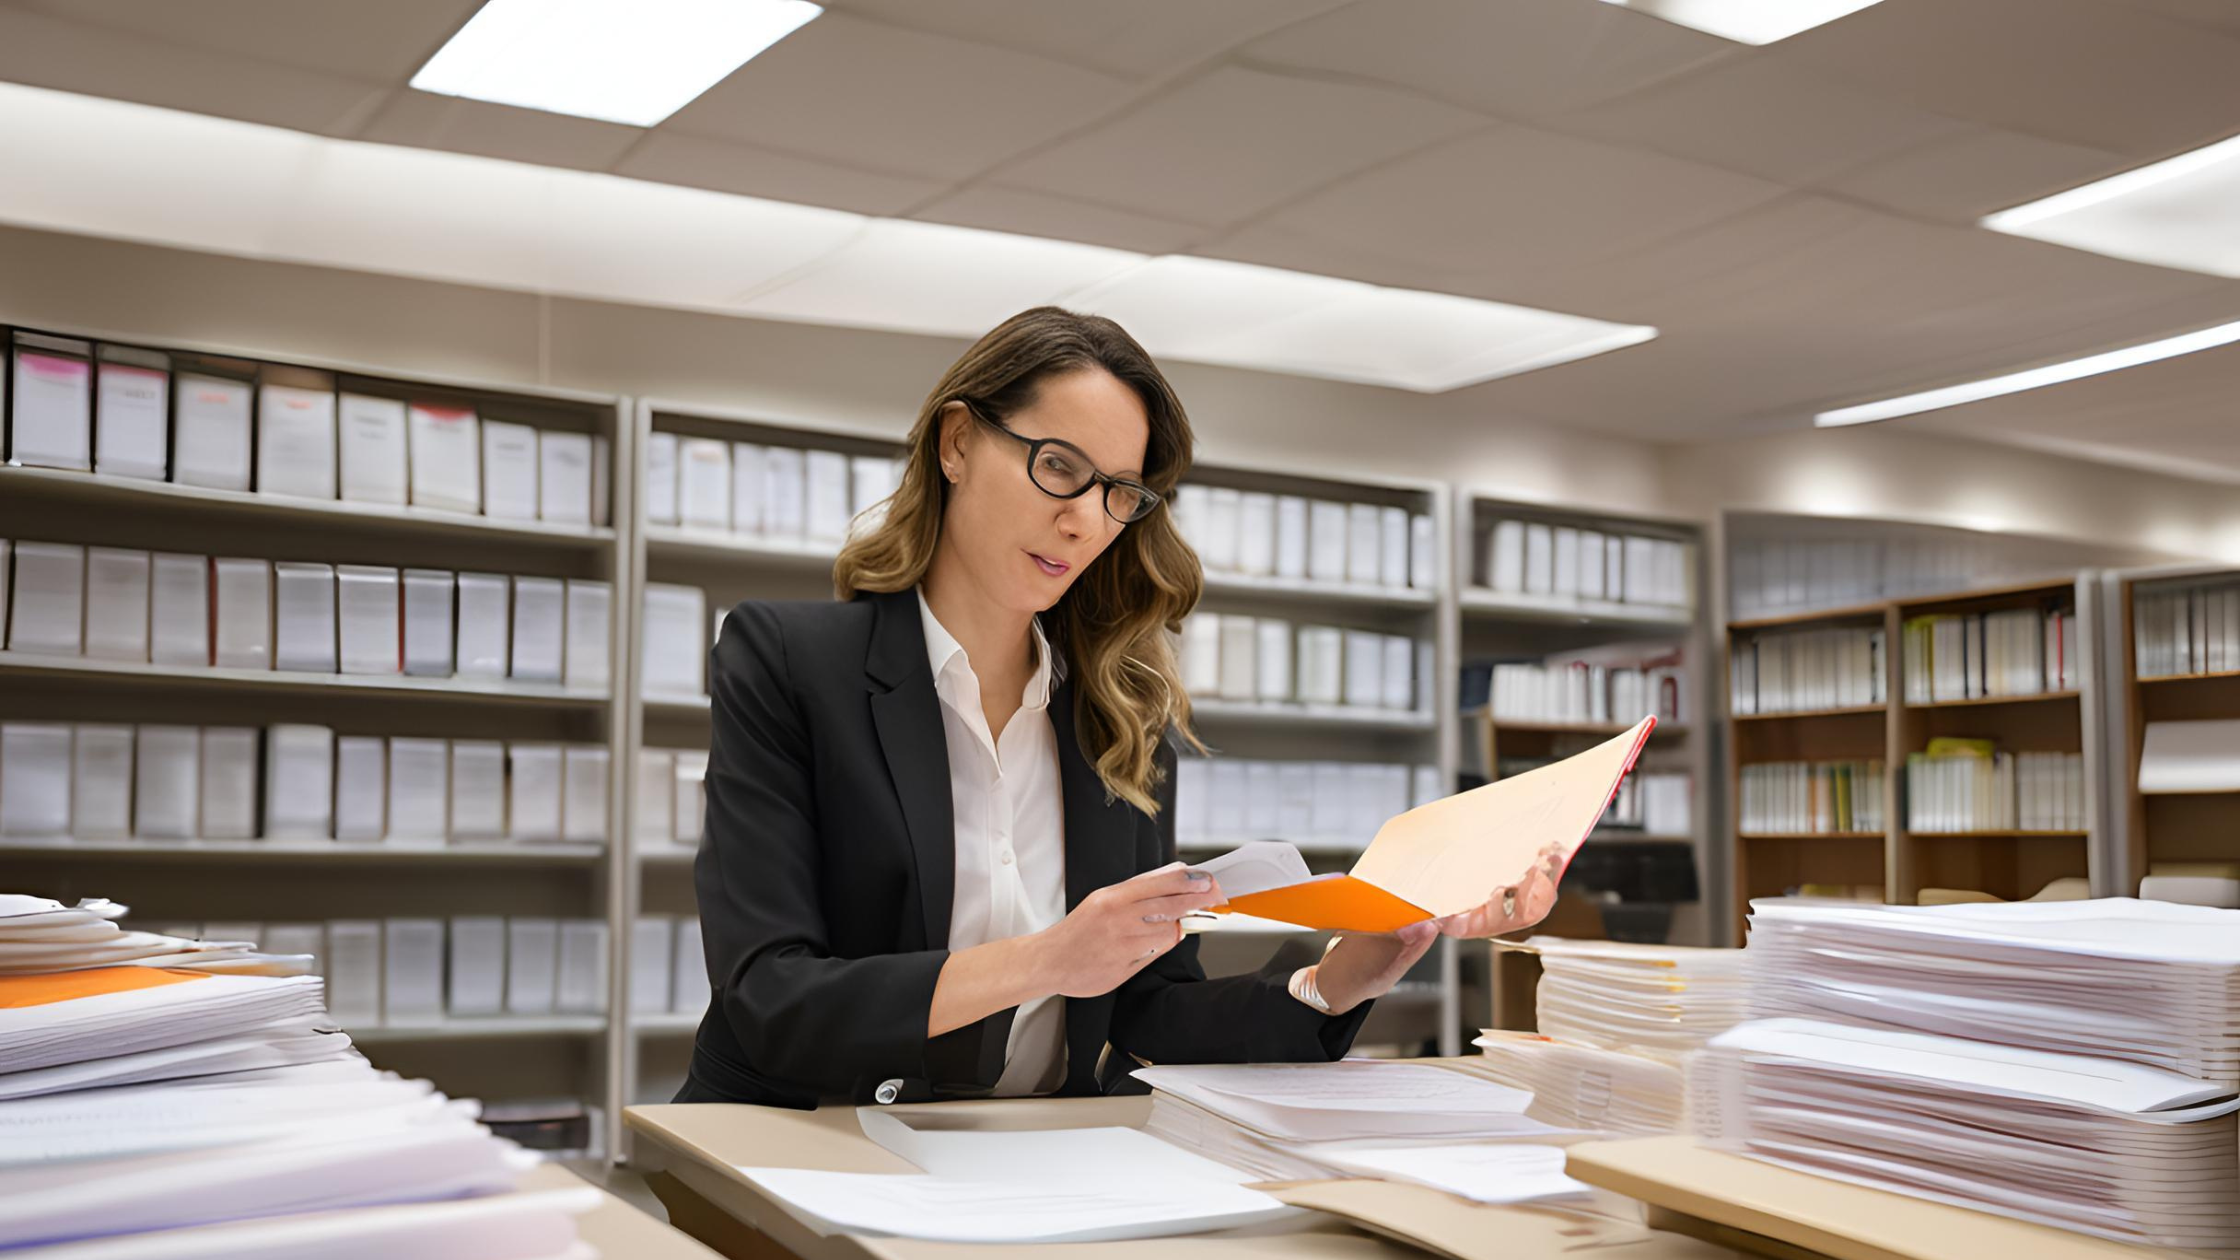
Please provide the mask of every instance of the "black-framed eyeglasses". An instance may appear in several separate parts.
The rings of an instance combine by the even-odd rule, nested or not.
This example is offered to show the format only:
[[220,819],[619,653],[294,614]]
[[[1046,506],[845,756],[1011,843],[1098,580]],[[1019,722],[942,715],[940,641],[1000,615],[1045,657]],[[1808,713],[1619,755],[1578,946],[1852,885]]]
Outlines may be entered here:
[[1143,520],[1161,503],[1161,496],[1140,482],[1101,473],[1081,449],[1061,439],[1024,437],[992,417],[983,405],[970,398],[955,399],[978,421],[1026,446],[1030,480],[1045,494],[1064,501],[1078,498],[1094,487],[1102,486],[1104,511],[1123,526]]

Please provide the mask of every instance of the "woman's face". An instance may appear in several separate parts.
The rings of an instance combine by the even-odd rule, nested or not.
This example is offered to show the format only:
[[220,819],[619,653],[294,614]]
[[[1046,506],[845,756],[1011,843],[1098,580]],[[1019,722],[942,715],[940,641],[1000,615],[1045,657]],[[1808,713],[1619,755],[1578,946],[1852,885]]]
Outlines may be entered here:
[[[963,406],[952,403],[943,417],[940,450],[942,466],[953,482],[940,545],[950,548],[981,594],[1009,610],[1029,614],[1049,609],[1126,528],[1106,513],[1101,485],[1069,500],[1050,497],[1029,478],[1027,445],[981,424]],[[1101,473],[1140,480],[1148,437],[1148,416],[1136,393],[1102,368],[1087,368],[1043,379],[1033,404],[1004,419],[1005,426],[1023,439],[1054,438],[1070,445]]]

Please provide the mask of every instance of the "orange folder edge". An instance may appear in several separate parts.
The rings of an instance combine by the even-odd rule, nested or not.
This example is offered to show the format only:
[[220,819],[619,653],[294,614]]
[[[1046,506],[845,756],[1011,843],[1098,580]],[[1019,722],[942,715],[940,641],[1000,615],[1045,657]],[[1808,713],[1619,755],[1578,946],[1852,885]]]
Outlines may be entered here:
[[71,971],[0,977],[0,1009],[25,1008],[120,992],[153,988],[208,977],[200,972],[137,966],[113,966]]

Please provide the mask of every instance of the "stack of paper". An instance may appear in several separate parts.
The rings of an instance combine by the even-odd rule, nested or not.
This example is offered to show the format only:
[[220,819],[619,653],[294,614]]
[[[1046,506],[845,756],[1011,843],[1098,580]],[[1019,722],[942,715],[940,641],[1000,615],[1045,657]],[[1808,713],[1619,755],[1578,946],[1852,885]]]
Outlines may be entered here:
[[1539,954],[1543,970],[1536,996],[1538,1031],[1577,1045],[1623,1051],[1672,1063],[1748,1015],[1743,951],[1534,937],[1522,947]]
[[1527,1111],[1528,1116],[1558,1128],[1624,1136],[1667,1134],[1684,1128],[1684,1078],[1680,1068],[1669,1062],[1617,1050],[1577,1044],[1534,1033],[1488,1030],[1475,1042],[1482,1055],[1468,1066],[1502,1085],[1532,1093],[1534,1101]]
[[2240,1087],[2240,911],[2127,899],[1918,906],[1843,905],[1782,900],[1754,901],[1749,949],[1753,1014],[1790,1015],[1951,1035],[2004,1045],[2145,1064],[2230,1088]]
[[106,900],[83,901],[73,908],[45,898],[0,893],[0,976],[130,965],[239,975],[300,976],[310,971],[308,957],[263,954],[246,941],[207,942],[154,933],[123,930],[115,921],[125,913],[125,907]]
[[1698,1134],[1714,1145],[1819,1175],[2137,1244],[2223,1253],[2240,1250],[2240,1160],[2236,1156],[2235,1100],[2230,1088],[2150,1067],[1936,1036],[1788,1019],[1747,1023],[1719,1036],[1690,1066],[1690,1103]]

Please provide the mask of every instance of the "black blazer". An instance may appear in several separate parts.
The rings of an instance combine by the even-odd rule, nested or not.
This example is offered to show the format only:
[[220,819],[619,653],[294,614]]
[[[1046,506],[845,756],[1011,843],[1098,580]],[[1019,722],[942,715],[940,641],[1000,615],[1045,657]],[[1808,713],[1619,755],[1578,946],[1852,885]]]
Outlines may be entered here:
[[[929,1006],[947,951],[954,882],[953,818],[945,735],[914,590],[833,603],[741,602],[726,619],[712,658],[712,753],[706,777],[707,821],[693,872],[714,999],[698,1030],[687,1084],[676,1101],[742,1101],[806,1108],[832,1101],[872,1102],[882,1082],[900,1081],[899,1101],[984,1096],[1000,1078],[1014,1008],[933,1039],[926,1036]],[[1066,1094],[1098,1093],[1097,1064],[1106,1046],[1154,1062],[1331,1061],[1347,1052],[1368,1004],[1337,1018],[1320,1015],[1287,994],[1284,976],[1205,977],[1189,938],[1107,995],[1065,1002]],[[1166,745],[1159,821],[1107,793],[1077,741],[1070,685],[1055,685],[1047,712],[1055,732],[1065,827],[1066,903],[1173,859],[1173,749]]]

